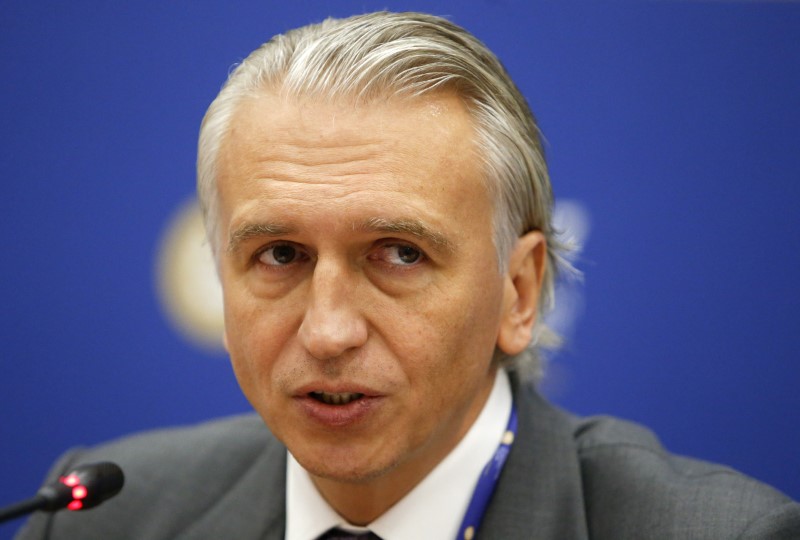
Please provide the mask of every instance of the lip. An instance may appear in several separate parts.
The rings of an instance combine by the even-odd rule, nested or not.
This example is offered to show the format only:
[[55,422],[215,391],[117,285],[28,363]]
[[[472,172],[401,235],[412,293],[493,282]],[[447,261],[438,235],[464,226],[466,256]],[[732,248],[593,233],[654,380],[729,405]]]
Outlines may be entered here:
[[366,397],[382,397],[381,392],[363,385],[353,383],[341,382],[337,383],[325,382],[306,384],[300,387],[293,392],[293,397],[299,398],[306,397],[313,392],[338,393],[357,393],[362,394]]
[[[293,393],[294,400],[302,415],[321,427],[338,428],[355,427],[365,423],[376,414],[385,397],[373,389],[359,385],[326,383],[315,385],[305,385]],[[363,396],[345,405],[332,405],[321,402],[311,396],[311,392],[340,393],[356,393]]]

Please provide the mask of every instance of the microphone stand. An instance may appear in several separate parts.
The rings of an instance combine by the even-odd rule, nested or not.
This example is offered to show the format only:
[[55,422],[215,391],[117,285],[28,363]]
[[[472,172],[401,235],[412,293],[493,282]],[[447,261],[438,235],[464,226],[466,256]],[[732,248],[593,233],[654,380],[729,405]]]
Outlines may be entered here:
[[0,509],[0,523],[4,523],[37,510],[45,509],[49,501],[47,498],[38,494],[35,496]]

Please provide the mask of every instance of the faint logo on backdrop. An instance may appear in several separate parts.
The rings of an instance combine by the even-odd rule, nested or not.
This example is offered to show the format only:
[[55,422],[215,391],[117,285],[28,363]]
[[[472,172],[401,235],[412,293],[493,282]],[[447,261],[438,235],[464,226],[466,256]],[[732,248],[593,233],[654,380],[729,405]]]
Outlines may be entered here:
[[223,347],[223,333],[224,329],[222,293],[210,249],[206,239],[201,212],[198,204],[193,199],[180,206],[171,218],[162,235],[158,252],[157,271],[158,292],[162,307],[168,319],[179,334],[191,343],[204,349],[218,350]]
[[[189,342],[205,349],[221,349],[224,328],[222,294],[211,253],[206,240],[199,204],[192,200],[180,206],[170,220],[162,236],[158,253],[157,269],[159,298],[164,311],[174,328]],[[569,341],[584,305],[582,291],[574,282],[567,279],[560,282],[556,289],[556,307],[546,318],[548,325]],[[589,213],[581,202],[565,198],[556,204],[554,215],[554,224],[564,240],[582,247],[589,238],[590,224]],[[551,365],[547,377],[553,386],[558,386],[559,370]]]
[[[571,198],[557,201],[553,218],[554,227],[562,241],[568,245],[576,246],[568,258],[573,263],[577,263],[582,249],[588,240],[590,229],[590,217],[588,211],[583,204]],[[573,334],[577,319],[583,310],[583,294],[579,286],[579,274],[575,276],[566,276],[557,283],[555,295],[556,299],[556,306],[546,317],[547,324],[561,335],[568,338]]]
[[[577,323],[584,310],[584,297],[579,277],[580,273],[573,276],[566,276],[557,283],[555,292],[556,306],[545,318],[548,325],[564,339],[564,348],[569,350],[575,334]],[[571,199],[561,199],[556,204],[553,219],[555,228],[563,242],[576,247],[568,259],[580,270],[580,257],[581,251],[588,241],[591,228],[590,214],[586,207],[579,201]],[[568,363],[551,361],[554,355],[550,354],[546,358],[545,375],[540,386],[542,391],[551,398],[558,398],[568,391],[570,384],[570,369]]]

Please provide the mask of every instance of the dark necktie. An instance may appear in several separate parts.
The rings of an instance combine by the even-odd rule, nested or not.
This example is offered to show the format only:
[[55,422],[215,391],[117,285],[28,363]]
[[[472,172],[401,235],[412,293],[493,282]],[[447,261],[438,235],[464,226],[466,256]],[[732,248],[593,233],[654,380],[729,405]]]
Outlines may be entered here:
[[382,540],[371,531],[364,533],[357,534],[344,531],[338,528],[333,528],[328,531],[318,538],[318,540]]

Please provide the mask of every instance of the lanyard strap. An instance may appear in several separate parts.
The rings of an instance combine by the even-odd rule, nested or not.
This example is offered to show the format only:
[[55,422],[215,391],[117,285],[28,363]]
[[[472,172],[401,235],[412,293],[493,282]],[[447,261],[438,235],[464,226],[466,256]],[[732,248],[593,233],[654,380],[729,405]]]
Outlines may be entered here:
[[496,487],[501,472],[504,466],[517,432],[517,412],[516,407],[513,402],[507,426],[500,443],[492,458],[485,466],[482,471],[459,530],[456,540],[473,540],[480,525],[489,501]]

